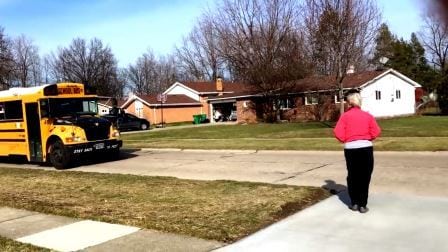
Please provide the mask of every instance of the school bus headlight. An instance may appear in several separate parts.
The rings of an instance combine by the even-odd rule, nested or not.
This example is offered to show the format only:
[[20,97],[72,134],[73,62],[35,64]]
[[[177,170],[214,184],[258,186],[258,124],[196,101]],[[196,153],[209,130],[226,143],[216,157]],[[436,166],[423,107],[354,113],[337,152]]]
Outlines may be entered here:
[[115,130],[114,129],[112,136],[115,137],[120,137],[120,135],[119,131]]
[[73,137],[68,137],[66,138],[66,142],[70,143],[71,142],[80,142],[82,139],[81,138],[76,136],[71,136]]

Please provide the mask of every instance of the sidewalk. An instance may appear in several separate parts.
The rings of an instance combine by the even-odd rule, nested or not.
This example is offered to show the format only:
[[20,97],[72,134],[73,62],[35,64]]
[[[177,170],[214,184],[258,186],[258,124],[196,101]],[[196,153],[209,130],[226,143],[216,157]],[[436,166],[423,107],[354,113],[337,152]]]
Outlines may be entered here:
[[369,206],[370,210],[367,214],[350,211],[342,201],[347,202],[347,197],[343,192],[339,195],[332,197],[268,227],[229,246],[216,250],[220,252],[235,251],[292,251],[304,251],[308,252],[333,251],[349,252],[368,251],[416,251],[448,251],[448,244],[446,240],[448,232],[448,198],[442,198],[400,196],[389,194],[371,194]]
[[59,216],[49,215],[23,210],[4,207],[0,207],[0,236],[58,251],[77,251],[81,250],[86,251],[209,251],[221,247],[221,243],[213,241],[209,241],[196,238],[153,231],[149,230],[145,230],[135,227],[107,223],[87,220],[81,220]]
[[448,244],[445,237],[448,232],[448,198],[407,196],[388,194],[372,194],[369,201],[370,212],[363,214],[347,210],[347,195],[343,192],[268,227],[233,244],[223,247],[223,243],[141,229],[135,227],[49,215],[6,207],[0,208],[0,236],[7,237],[22,242],[60,251],[210,251],[215,249],[219,252],[236,251],[304,251],[308,252],[327,251],[355,252],[362,251],[448,251]]

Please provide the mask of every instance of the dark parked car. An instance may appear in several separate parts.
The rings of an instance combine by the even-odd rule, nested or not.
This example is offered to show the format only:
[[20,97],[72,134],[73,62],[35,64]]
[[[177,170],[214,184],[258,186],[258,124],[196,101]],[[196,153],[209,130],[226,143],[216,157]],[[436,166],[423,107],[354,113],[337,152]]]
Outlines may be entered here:
[[150,127],[150,122],[145,119],[139,118],[131,114],[127,113],[121,113],[117,115],[115,115],[111,114],[102,116],[104,118],[116,124],[118,129],[121,130],[131,130],[135,129],[140,130],[148,130]]

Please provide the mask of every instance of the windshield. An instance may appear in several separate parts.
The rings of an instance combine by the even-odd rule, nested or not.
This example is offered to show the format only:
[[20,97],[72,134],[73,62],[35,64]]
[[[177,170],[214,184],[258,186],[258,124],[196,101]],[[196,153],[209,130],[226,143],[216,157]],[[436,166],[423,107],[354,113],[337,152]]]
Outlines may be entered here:
[[[52,99],[48,99],[48,113],[50,117],[60,117],[82,115],[97,115],[97,100],[91,98],[87,99],[83,98],[71,98],[65,99],[54,98]],[[41,101],[41,108],[45,106],[45,102]]]

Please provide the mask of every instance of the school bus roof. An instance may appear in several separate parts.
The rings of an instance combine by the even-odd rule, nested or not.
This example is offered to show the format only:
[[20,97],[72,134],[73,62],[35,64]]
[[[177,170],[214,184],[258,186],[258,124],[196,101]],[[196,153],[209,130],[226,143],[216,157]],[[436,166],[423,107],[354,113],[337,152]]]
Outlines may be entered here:
[[45,84],[40,86],[30,87],[17,87],[11,88],[7,90],[0,91],[0,97],[9,97],[26,95],[30,95],[39,93],[39,92],[44,90],[45,87],[53,85],[82,85],[84,84],[76,83],[59,83],[55,84]]

